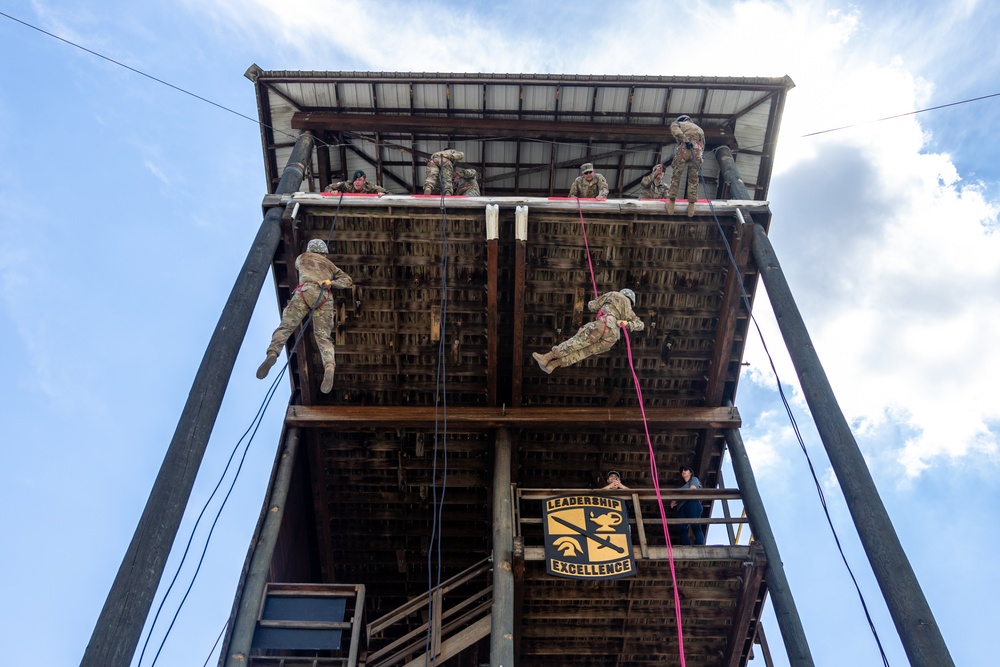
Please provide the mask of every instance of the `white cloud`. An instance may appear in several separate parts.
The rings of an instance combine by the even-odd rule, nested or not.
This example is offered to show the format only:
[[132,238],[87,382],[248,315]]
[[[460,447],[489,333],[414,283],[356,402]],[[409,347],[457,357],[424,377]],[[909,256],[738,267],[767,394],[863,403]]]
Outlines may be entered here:
[[[406,3],[376,3],[357,13],[355,4],[297,1],[277,7],[258,0],[249,3],[221,0],[198,7],[228,29],[274,40],[291,61],[281,67],[418,71],[486,71],[737,76],[790,76],[797,83],[787,99],[771,190],[772,239],[845,413],[863,434],[890,430],[907,435],[870,444],[869,456],[893,458],[908,475],[916,475],[936,461],[997,450],[997,434],[989,428],[1000,416],[991,396],[990,380],[1000,372],[1000,357],[991,338],[1000,327],[1000,235],[988,232],[998,224],[998,204],[986,197],[992,184],[966,181],[948,155],[927,150],[934,138],[920,115],[871,124],[866,121],[919,109],[933,102],[943,58],[957,43],[945,36],[976,29],[977,14],[987,10],[973,1],[937,6],[926,16],[901,16],[823,1],[788,3],[754,0],[732,4],[705,1],[670,7],[658,2],[631,3],[628,11],[593,14],[563,6],[501,3],[474,13],[459,3],[424,3],[418,11]],[[765,437],[756,442],[762,462],[772,458],[773,446]],[[795,381],[788,358],[780,351],[782,380]],[[936,37],[918,42],[899,40],[932,28]],[[806,133],[854,124],[852,129],[803,138]],[[761,357],[757,343],[751,342],[747,357],[759,365]],[[768,326],[772,352],[782,344],[776,330]],[[533,21],[498,20],[501,15],[534,16]],[[771,373],[758,371],[747,376],[755,382]],[[757,316],[768,311],[761,298]]]

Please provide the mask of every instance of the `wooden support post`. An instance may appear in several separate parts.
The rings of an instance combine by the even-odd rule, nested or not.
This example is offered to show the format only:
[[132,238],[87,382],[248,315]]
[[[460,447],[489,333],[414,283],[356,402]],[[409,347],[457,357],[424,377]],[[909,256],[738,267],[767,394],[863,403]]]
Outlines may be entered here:
[[[279,243],[282,208],[277,206],[267,212],[227,301],[197,372],[182,413],[133,537],[120,566],[81,662],[81,667],[126,667],[130,664],[204,454],[238,353],[262,285]],[[313,137],[304,133],[297,140],[276,190],[279,195],[295,192],[301,184],[312,154]]]
[[[515,244],[514,320],[513,318],[514,331],[512,370],[512,406],[516,407],[522,404],[522,387],[524,358],[524,327],[526,272],[527,206],[516,208]],[[521,209],[524,209],[522,225]]]
[[761,226],[753,225],[753,255],[763,279],[779,327],[800,381],[802,390],[858,531],[861,540],[912,667],[948,667],[954,664],[942,635],[882,502],[863,456],[836,399],[769,240]]
[[487,265],[487,382],[488,406],[497,406],[498,340],[499,336],[498,305],[498,247],[499,225],[499,205],[486,205]]
[[289,428],[285,436],[285,443],[272,484],[264,519],[253,549],[247,574],[238,596],[232,625],[228,632],[227,642],[223,644],[226,667],[243,667],[247,666],[257,619],[282,521],[300,440],[299,429]]
[[490,667],[510,667],[514,666],[513,637],[514,592],[513,569],[513,535],[510,472],[512,457],[510,432],[504,428],[496,431],[493,488],[493,596]]
[[766,579],[768,583],[768,591],[774,604],[776,617],[791,667],[813,667],[814,664],[805,634],[783,566],[777,544],[766,513],[748,456],[738,429],[732,428],[725,431],[737,483],[755,540],[762,543],[767,560]]
[[761,561],[764,560],[760,543],[753,542],[748,547],[749,554],[743,562],[742,588],[739,594],[722,664],[727,667],[740,667],[744,652],[748,655],[752,649],[753,632],[747,633],[751,624],[755,624],[754,613],[766,569]]

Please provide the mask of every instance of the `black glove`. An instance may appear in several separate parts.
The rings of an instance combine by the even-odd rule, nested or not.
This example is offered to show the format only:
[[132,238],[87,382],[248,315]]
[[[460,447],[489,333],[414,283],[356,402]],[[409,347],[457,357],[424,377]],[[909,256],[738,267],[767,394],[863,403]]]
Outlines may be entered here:
[[694,145],[692,142],[688,141],[685,145],[689,150],[693,150],[694,146]]

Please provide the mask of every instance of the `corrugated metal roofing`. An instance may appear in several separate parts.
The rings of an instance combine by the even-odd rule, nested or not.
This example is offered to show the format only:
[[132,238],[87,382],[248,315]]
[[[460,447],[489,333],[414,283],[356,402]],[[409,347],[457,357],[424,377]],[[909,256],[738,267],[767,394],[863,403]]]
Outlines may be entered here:
[[[421,190],[427,155],[449,146],[466,152],[466,165],[479,170],[483,195],[565,196],[582,163],[592,161],[612,187],[612,197],[634,196],[640,180],[658,160],[670,160],[674,147],[668,124],[680,114],[687,114],[706,130],[708,147],[705,157],[703,197],[723,197],[712,148],[725,144],[734,150],[745,185],[757,200],[765,200],[784,98],[793,84],[788,77],[768,78],[576,76],[560,75],[262,71],[251,68],[265,125],[262,135],[270,189],[276,182],[295,136],[308,129],[317,137],[316,171],[302,187],[307,191],[321,191],[329,182],[346,179],[357,168],[392,192],[401,194]],[[415,129],[393,125],[394,116],[454,121],[443,126]],[[371,116],[370,129],[337,129],[337,122],[344,114]],[[506,122],[501,131],[478,130],[477,120]],[[586,136],[563,131],[569,123],[588,124]],[[620,134],[645,127],[647,133],[622,139]],[[649,129],[658,127],[663,131],[649,135]]]

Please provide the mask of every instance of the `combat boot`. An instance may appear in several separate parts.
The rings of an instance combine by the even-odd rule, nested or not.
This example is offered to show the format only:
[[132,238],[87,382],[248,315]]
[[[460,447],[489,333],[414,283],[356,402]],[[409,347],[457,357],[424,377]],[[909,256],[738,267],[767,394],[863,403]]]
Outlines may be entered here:
[[432,193],[433,188],[429,186],[424,186],[423,193],[425,195],[431,195]]
[[269,352],[264,360],[258,368],[256,372],[256,377],[259,379],[263,379],[267,376],[270,369],[275,363],[277,359],[277,355]]
[[675,207],[675,198],[670,198],[667,203],[666,208],[668,214],[671,215],[674,213]]
[[542,355],[536,352],[531,354],[533,358],[539,366],[545,373],[550,374],[553,369],[549,367],[552,362],[550,358],[550,354]]
[[335,363],[327,363],[324,367],[324,376],[321,387],[321,392],[325,394],[329,393],[332,389],[334,383],[335,367]]
[[693,200],[689,200],[687,207],[687,217],[692,218],[695,213],[695,203]]

